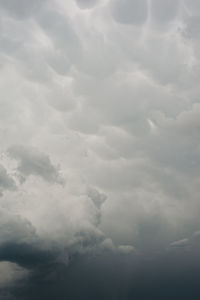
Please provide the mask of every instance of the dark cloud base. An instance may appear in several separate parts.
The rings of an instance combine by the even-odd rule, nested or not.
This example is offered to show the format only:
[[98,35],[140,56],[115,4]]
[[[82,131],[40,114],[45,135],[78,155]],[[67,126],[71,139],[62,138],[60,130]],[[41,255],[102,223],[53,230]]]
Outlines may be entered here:
[[[50,300],[57,299],[64,300],[68,299],[73,300],[114,300],[118,299],[122,300],[140,299],[144,300],[155,299],[170,299],[174,300],[183,299],[199,299],[200,295],[199,279],[200,273],[200,263],[198,260],[197,255],[185,252],[181,253],[169,253],[152,257],[125,255],[111,255],[106,253],[94,256],[86,256],[74,255],[68,265],[60,263],[56,260],[56,255],[36,250],[26,246],[19,247],[12,245],[12,252],[10,249],[11,245],[7,245],[0,253],[1,259],[8,259],[9,253],[16,253],[12,259],[25,266],[31,271],[27,278],[11,289],[9,289],[10,295],[7,299],[33,300],[37,299]],[[6,288],[2,292],[6,293]]]

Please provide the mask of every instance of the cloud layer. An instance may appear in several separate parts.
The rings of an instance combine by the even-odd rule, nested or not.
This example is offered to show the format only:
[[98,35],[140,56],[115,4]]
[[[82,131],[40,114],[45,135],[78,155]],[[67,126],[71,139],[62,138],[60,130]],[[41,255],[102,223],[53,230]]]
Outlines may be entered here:
[[5,275],[0,278],[0,299],[75,299],[150,299],[189,299],[193,290],[196,299],[200,292],[197,282],[200,270],[198,253],[199,247],[198,237],[200,228],[199,153],[200,106],[199,102],[200,46],[200,5],[198,0],[49,0],[28,2],[24,0],[0,0],[0,137],[1,143],[0,162],[0,268]]

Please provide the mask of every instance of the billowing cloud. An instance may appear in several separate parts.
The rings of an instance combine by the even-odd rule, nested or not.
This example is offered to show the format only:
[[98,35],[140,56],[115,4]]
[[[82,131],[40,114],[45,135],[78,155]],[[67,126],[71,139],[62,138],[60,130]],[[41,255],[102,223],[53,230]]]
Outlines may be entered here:
[[24,0],[0,0],[0,145],[0,269],[4,270],[5,276],[0,278],[0,298],[10,300],[58,299],[100,299],[163,299],[163,295],[172,300],[199,298],[199,230],[200,226],[199,155],[200,149],[199,138],[200,118],[199,91],[200,58],[199,11],[199,0],[49,0],[28,2]]
[[29,147],[18,146],[14,146],[9,149],[9,154],[18,161],[19,161],[19,165],[17,166],[17,170],[20,174],[26,178],[27,176],[34,175],[42,177],[45,180],[49,182],[56,183],[62,183],[62,179],[59,175],[58,169],[52,164],[48,156],[47,156],[36,149]]
[[14,190],[16,187],[15,182],[12,177],[8,175],[7,171],[4,167],[0,165],[0,193],[3,194],[1,193],[5,190]]

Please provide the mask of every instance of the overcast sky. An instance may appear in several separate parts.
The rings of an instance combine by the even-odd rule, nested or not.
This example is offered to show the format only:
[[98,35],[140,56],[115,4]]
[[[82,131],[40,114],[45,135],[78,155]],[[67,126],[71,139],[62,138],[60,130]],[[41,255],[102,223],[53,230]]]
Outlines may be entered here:
[[0,235],[0,300],[7,300],[159,300],[200,299],[199,279],[200,273],[200,133],[200,0],[0,0]]

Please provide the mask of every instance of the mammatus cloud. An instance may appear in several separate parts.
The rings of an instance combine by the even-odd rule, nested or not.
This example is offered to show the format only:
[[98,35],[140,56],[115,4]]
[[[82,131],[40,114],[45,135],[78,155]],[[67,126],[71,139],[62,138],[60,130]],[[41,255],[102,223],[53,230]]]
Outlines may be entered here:
[[28,4],[26,1],[22,0],[19,2],[15,0],[12,0],[8,2],[4,0],[1,0],[0,3],[1,8],[12,15],[14,17],[18,18],[19,20],[30,16],[35,15],[42,6],[42,4],[46,1],[41,2],[37,0],[32,3]]
[[162,1],[155,0],[150,1],[152,18],[155,22],[161,23],[159,24],[165,23],[172,22],[176,17],[179,12],[180,7],[180,3],[179,0],[172,1],[170,0],[166,1],[160,0]]
[[87,1],[81,0],[76,0],[77,5],[82,9],[87,9],[92,8],[100,1],[98,0],[85,0]]
[[144,24],[147,19],[148,15],[148,2],[145,0],[140,0],[142,1],[136,0],[132,1],[128,0],[118,1],[120,0],[116,1],[111,2],[114,19],[118,22],[124,24],[133,24],[140,25]]
[[4,274],[0,279],[1,299],[13,300],[58,299],[87,300],[144,299],[198,299],[200,291],[198,281],[200,269],[199,262],[199,231],[200,227],[199,180],[199,117],[200,113],[199,94],[200,2],[195,0],[50,0],[29,2],[24,0],[0,0],[0,139],[1,143],[0,158],[0,268]]

